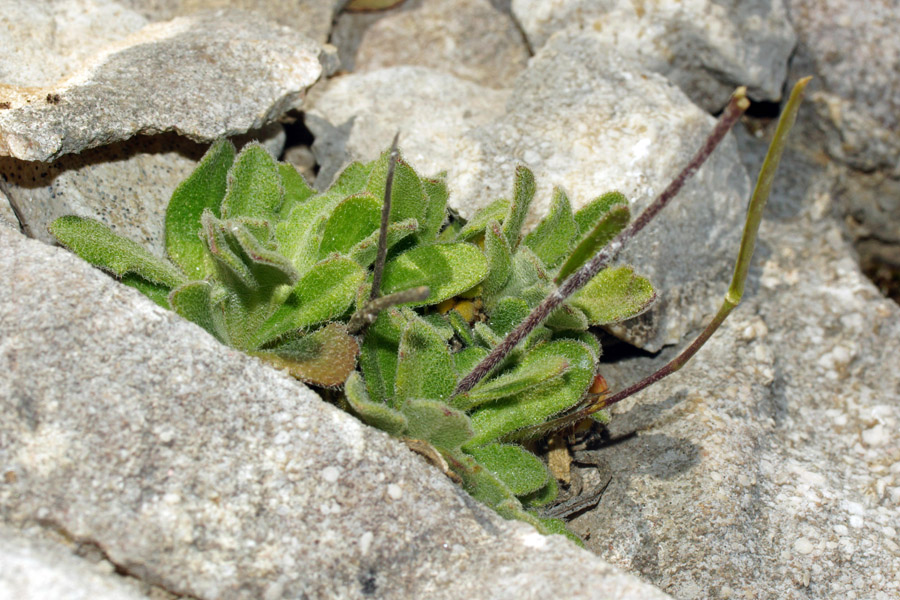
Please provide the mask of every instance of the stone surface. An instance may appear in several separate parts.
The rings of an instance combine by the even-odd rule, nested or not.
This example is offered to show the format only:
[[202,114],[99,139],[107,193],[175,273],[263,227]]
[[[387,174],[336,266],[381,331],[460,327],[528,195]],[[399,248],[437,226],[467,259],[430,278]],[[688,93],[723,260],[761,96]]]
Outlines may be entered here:
[[671,0],[654,1],[612,0],[604,2],[593,0],[512,0],[512,10],[535,51],[543,46],[554,32],[565,30],[593,32],[617,52],[640,61],[649,70],[663,74],[678,84],[690,98],[711,112],[725,105],[734,88],[739,85],[748,85],[751,98],[758,100],[776,100],[780,98],[790,55],[796,40],[781,0],[693,0],[686,2]]
[[[426,174],[447,169],[451,204],[465,218],[498,197],[510,195],[516,164],[525,164],[534,171],[538,189],[528,222],[533,225],[548,209],[554,185],[564,187],[575,209],[608,191],[619,190],[630,200],[635,215],[663,189],[699,147],[714,122],[672,84],[613,53],[592,34],[557,34],[531,61],[509,96],[505,114],[494,117],[469,101],[484,102],[484,93],[460,93],[473,88],[440,82],[448,79],[385,71],[348,76],[330,84],[322,97],[311,98],[307,124],[317,138],[314,146],[326,181],[349,157],[371,159],[384,149],[395,131],[402,131],[401,149],[419,171]],[[623,254],[622,261],[636,264],[665,294],[655,308],[616,333],[651,351],[679,340],[685,332],[700,325],[720,300],[737,248],[749,184],[732,139],[728,139],[659,219]],[[458,119],[466,114],[486,115],[482,123]]]
[[[121,142],[63,157],[51,163],[31,162],[0,156],[0,186],[17,205],[33,237],[49,243],[55,242],[47,227],[58,217],[70,214],[99,219],[119,234],[139,242],[156,255],[164,256],[164,225],[165,211],[171,196],[178,184],[189,176],[208,147],[172,133],[154,136],[140,136]],[[239,147],[251,138],[261,140],[275,157],[281,153],[285,136],[281,125],[274,123],[265,128],[233,139]]]
[[490,89],[435,70],[422,67],[399,66],[361,74],[348,75],[332,79],[322,91],[316,90],[309,96],[309,107],[305,115],[305,124],[316,138],[312,148],[321,167],[315,184],[320,188],[326,187],[343,166],[352,160],[371,160],[388,148],[395,133],[399,130],[401,151],[421,175],[431,175],[452,168],[457,161],[457,146],[462,132],[487,123],[503,114],[509,91]]
[[151,597],[142,593],[134,580],[114,574],[110,563],[94,563],[74,555],[71,549],[60,543],[53,543],[24,535],[13,528],[0,524],[0,600],[146,600]]
[[112,563],[146,583],[179,594],[203,599],[262,598],[547,598],[668,598],[664,593],[608,565],[559,536],[543,537],[523,523],[507,522],[474,501],[405,445],[361,424],[286,375],[219,344],[201,330],[110,279],[69,254],[0,227],[0,412],[0,518],[15,527],[39,525],[101,548]]
[[287,27],[275,25],[252,13],[218,10],[146,26],[92,56],[77,69],[55,83],[37,88],[9,86],[0,89],[0,102],[9,107],[0,111],[0,154],[30,161],[50,161],[63,155],[127,139],[137,134],[152,134],[172,131],[196,141],[207,142],[224,135],[234,135],[258,128],[302,103],[304,92],[322,73],[320,45]]
[[510,87],[517,74],[524,69],[528,59],[528,50],[522,35],[510,16],[497,10],[486,0],[425,0],[418,8],[393,13],[372,24],[363,35],[354,60],[356,73],[397,65],[413,65],[434,68],[487,87],[498,88]]
[[[590,457],[609,467],[614,475],[597,508],[574,520],[573,529],[591,536],[587,545],[602,557],[649,579],[677,598],[889,599],[900,596],[900,438],[900,376],[893,358],[900,354],[900,307],[886,299],[862,276],[836,224],[828,220],[830,198],[817,181],[828,176],[805,157],[790,157],[774,199],[777,219],[765,221],[744,302],[688,367],[616,408],[609,434],[620,442],[589,452]],[[614,389],[633,382],[673,356],[670,349],[655,359],[642,358],[604,367]]]

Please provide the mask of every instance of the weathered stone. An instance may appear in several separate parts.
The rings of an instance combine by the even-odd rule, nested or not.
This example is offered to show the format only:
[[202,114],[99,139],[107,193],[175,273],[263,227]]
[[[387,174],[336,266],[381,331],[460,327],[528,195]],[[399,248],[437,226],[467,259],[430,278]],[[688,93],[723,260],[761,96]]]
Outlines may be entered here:
[[361,424],[286,375],[221,345],[200,329],[116,282],[69,254],[0,227],[0,405],[0,519],[16,526],[36,524],[101,548],[112,563],[145,582],[175,593],[203,599],[316,598],[548,598],[668,598],[665,594],[613,568],[559,536],[544,537],[523,523],[505,521],[479,504],[403,444]]
[[[0,186],[16,204],[33,237],[48,242],[56,241],[47,228],[57,217],[72,214],[98,219],[121,235],[139,242],[155,254],[164,256],[164,218],[169,199],[179,183],[189,176],[208,147],[173,134],[139,136],[126,141],[63,157],[51,163],[32,162],[6,157],[0,158]],[[233,139],[238,146],[252,139],[261,140],[274,156],[279,156],[286,136],[281,125],[274,123],[264,128]]]
[[419,8],[396,12],[377,21],[368,28],[363,35],[355,57],[355,73],[398,65],[413,65],[434,68],[491,88],[511,87],[515,76],[525,68],[529,54],[521,33],[509,15],[499,12],[486,0],[425,0]]
[[[867,598],[886,600],[900,595],[900,541],[897,516],[900,511],[900,440],[895,434],[900,423],[900,372],[891,358],[900,354],[900,307],[881,296],[861,274],[836,224],[824,219],[830,213],[816,182],[825,174],[803,158],[792,157],[782,172],[794,179],[776,191],[775,205],[800,207],[782,222],[765,221],[744,302],[686,368],[614,409],[609,436],[621,442],[581,456],[607,465],[614,475],[597,508],[572,522],[578,532],[591,535],[588,546],[607,560],[650,579],[678,599],[741,597],[798,599]],[[615,389],[633,382],[673,356],[673,349],[654,359],[635,359],[603,368]],[[781,196],[784,189],[798,196],[809,190],[803,206]],[[802,164],[801,176],[787,172]]]
[[112,565],[106,562],[94,563],[74,555],[72,550],[62,544],[36,539],[0,523],[0,600],[146,600],[151,597],[141,592],[135,580],[114,574]]
[[453,169],[457,162],[459,137],[464,131],[487,123],[503,114],[509,91],[490,89],[445,73],[422,67],[400,66],[359,74],[348,75],[332,79],[322,91],[316,90],[310,96],[304,122],[315,137],[313,150],[320,165],[316,186],[325,188],[341,168],[352,160],[372,160],[386,149],[397,131],[401,132],[400,145],[404,156],[423,175],[432,175],[444,170]]
[[56,83],[39,88],[11,87],[0,88],[0,101],[9,107],[0,111],[0,154],[30,161],[50,161],[67,154],[127,139],[135,135],[174,131],[200,143],[257,129],[302,103],[305,91],[322,73],[320,45],[289,28],[271,23],[252,13],[217,10],[146,26],[86,61],[82,67]]
[[726,103],[732,90],[739,85],[746,85],[752,98],[759,100],[778,100],[781,96],[789,58],[795,42],[795,36],[788,21],[782,0],[696,0],[689,2],[666,0],[649,2],[628,0],[598,2],[594,0],[512,0],[512,10],[535,51],[543,46],[555,31],[592,31],[620,54],[639,61],[648,70],[663,74],[678,84],[692,100],[710,111],[718,110]]

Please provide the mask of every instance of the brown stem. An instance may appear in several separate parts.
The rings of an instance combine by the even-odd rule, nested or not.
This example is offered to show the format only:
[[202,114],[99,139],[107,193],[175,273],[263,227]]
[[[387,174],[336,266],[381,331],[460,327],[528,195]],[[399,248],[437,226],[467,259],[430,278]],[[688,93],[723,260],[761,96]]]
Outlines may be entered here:
[[419,286],[370,300],[363,308],[354,313],[347,325],[349,333],[356,334],[375,321],[379,313],[388,308],[400,304],[424,301],[430,294],[429,286]]
[[389,223],[394,173],[399,152],[397,146],[400,133],[399,130],[394,136],[390,150],[384,197],[376,258],[373,269],[373,281],[370,296],[370,301],[379,297],[381,293],[381,282],[387,251],[387,232]]

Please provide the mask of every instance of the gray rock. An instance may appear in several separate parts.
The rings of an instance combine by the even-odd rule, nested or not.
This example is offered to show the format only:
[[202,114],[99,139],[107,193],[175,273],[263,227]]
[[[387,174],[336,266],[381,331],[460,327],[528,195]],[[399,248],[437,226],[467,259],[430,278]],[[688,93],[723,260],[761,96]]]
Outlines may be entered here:
[[266,598],[547,598],[668,598],[665,594],[608,565],[559,536],[543,537],[523,523],[507,522],[479,504],[399,442],[356,421],[286,375],[217,343],[205,332],[96,271],[73,256],[0,227],[0,412],[0,519],[18,527],[36,524],[101,548],[112,563],[146,583],[179,594],[203,599]]
[[220,11],[200,13],[168,22],[148,25],[88,60],[81,68],[48,88],[7,87],[0,90],[0,99],[10,107],[0,111],[0,154],[30,161],[51,161],[63,155],[124,140],[136,135],[174,131],[200,143],[257,129],[302,104],[305,90],[321,75],[320,45],[287,27],[275,25],[251,13]]
[[778,100],[781,96],[788,60],[795,42],[795,36],[788,21],[782,0],[708,0],[692,2],[669,0],[651,2],[626,0],[598,2],[594,0],[559,0],[552,2],[537,0],[512,0],[512,10],[535,51],[543,46],[555,31],[592,31],[619,53],[639,61],[649,70],[665,75],[677,83],[692,100],[710,111],[716,111],[726,103],[732,90],[739,85],[747,85],[752,98],[759,100]]
[[403,154],[423,176],[454,168],[457,161],[459,139],[463,131],[488,123],[503,114],[510,90],[494,90],[435,70],[422,67],[398,66],[366,73],[341,76],[330,80],[323,90],[315,90],[310,95],[304,122],[316,139],[312,148],[321,168],[315,184],[321,188],[327,187],[337,172],[350,160],[372,160],[387,148],[398,129],[401,134],[400,143]]
[[64,544],[35,539],[0,523],[0,600],[146,600],[151,597],[141,592],[135,581],[115,574],[110,563],[94,563],[74,555]]
[[[765,221],[745,301],[689,366],[615,409],[609,435],[621,442],[581,456],[609,466],[614,476],[596,509],[571,523],[581,534],[591,533],[588,546],[608,561],[646,577],[680,600],[730,597],[803,599],[861,598],[886,600],[900,596],[900,437],[900,375],[892,358],[900,354],[900,307],[880,295],[859,271],[837,225],[821,217],[829,211],[814,189],[803,208],[783,222]],[[657,359],[635,359],[624,365],[604,366],[615,389],[648,374],[675,353],[669,350]],[[826,175],[798,156],[786,164],[804,164],[812,182]],[[776,197],[783,206],[794,201]]]
[[[139,242],[159,257],[164,255],[164,218],[169,199],[179,183],[189,176],[208,147],[171,133],[155,136],[140,136],[121,142],[63,157],[51,163],[31,162],[6,157],[0,158],[0,187],[17,206],[33,237],[51,243],[55,241],[48,229],[53,220],[64,215],[75,214],[100,220],[119,234]],[[281,125],[274,123],[262,129],[233,139],[239,146],[251,139],[260,139],[274,156],[279,156],[286,136]]]
[[[532,226],[548,209],[554,186],[563,186],[576,209],[611,189],[625,193],[637,213],[663,189],[698,148],[714,121],[661,76],[648,73],[612,52],[592,34],[557,34],[534,58],[517,81],[501,117],[483,109],[487,90],[423,71],[388,69],[332,81],[321,97],[311,98],[307,124],[316,137],[315,148],[325,182],[350,158],[373,159],[384,149],[395,131],[402,131],[401,149],[419,171],[426,174],[447,170],[452,205],[465,218],[498,197],[510,195],[516,165],[522,163],[534,170],[538,189],[528,222]],[[655,308],[626,327],[615,327],[615,333],[651,351],[678,341],[685,332],[701,324],[720,298],[737,249],[749,182],[729,138],[664,214],[625,253],[621,260],[637,265],[665,294]]]
[[18,220],[8,198],[0,186],[0,224],[14,229],[19,230]]
[[509,15],[499,12],[486,0],[425,0],[418,8],[394,13],[379,20],[370,26],[363,35],[354,60],[356,73],[397,65],[413,65],[434,68],[491,88],[511,87],[515,76],[525,68],[529,55],[523,36]]

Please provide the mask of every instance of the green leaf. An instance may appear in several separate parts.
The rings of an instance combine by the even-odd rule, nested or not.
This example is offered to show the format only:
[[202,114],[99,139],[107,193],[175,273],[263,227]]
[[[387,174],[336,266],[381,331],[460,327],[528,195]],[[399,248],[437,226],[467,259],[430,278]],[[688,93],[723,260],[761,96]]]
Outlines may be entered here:
[[527,317],[531,310],[526,301],[517,297],[504,297],[496,306],[490,315],[489,326],[498,336],[505,336]]
[[424,220],[419,235],[420,241],[424,243],[435,241],[446,219],[447,213],[446,208],[449,195],[448,187],[443,176],[438,178],[422,180],[423,187],[427,200]]
[[284,302],[256,333],[254,337],[256,346],[261,346],[272,341],[289,331],[306,328],[341,316],[351,305],[355,297],[357,288],[365,278],[365,272],[356,262],[344,257],[334,257],[320,262],[307,272],[297,283]]
[[410,306],[436,304],[454,296],[474,286],[484,279],[487,273],[487,262],[481,251],[476,247],[467,243],[452,243],[426,246],[418,246],[397,256],[386,263],[383,274],[382,291],[387,294],[419,286],[428,286],[431,293],[425,301]]
[[284,198],[284,190],[278,166],[267,150],[257,142],[246,145],[238,155],[228,174],[228,188],[221,206],[221,214],[223,218],[248,217],[274,221]]
[[564,303],[554,310],[543,324],[553,330],[575,330],[582,331],[588,329],[589,325],[587,317],[580,309],[576,308],[568,303]]
[[509,487],[510,491],[517,497],[535,492],[546,486],[549,476],[547,469],[540,459],[520,446],[516,445],[494,443],[474,448],[470,448],[465,451],[476,459],[478,463],[490,471]]
[[513,201],[510,207],[508,216],[503,221],[503,232],[507,239],[511,248],[515,250],[518,246],[522,228],[535,192],[535,183],[533,173],[526,167],[521,165],[516,168],[514,187]]
[[137,243],[114,233],[105,225],[97,221],[76,216],[65,216],[57,219],[50,226],[50,231],[61,243],[83,259],[120,277],[128,273],[133,273],[148,281],[171,289],[185,282],[186,278],[173,264],[152,254]]
[[456,237],[456,241],[470,241],[479,237],[482,235],[490,221],[495,221],[502,222],[509,212],[510,208],[510,201],[504,198],[500,198],[492,202],[475,213],[468,221],[459,232]]
[[360,356],[360,367],[366,382],[369,394],[378,401],[394,404],[394,392],[398,358],[398,351],[401,335],[408,321],[405,311],[395,308],[391,308],[380,313],[373,324],[366,330]]
[[457,309],[451,309],[445,315],[448,322],[461,342],[466,346],[474,345],[475,341],[471,328],[463,315]]
[[121,279],[121,283],[137,290],[146,296],[158,305],[168,310],[172,309],[168,299],[170,288],[166,286],[148,281],[139,276],[132,273],[126,273]]
[[[348,253],[350,257],[364,267],[370,267],[374,262],[376,257],[378,240],[380,232],[377,228],[374,232],[351,248]],[[387,246],[388,250],[401,241],[414,233],[418,230],[418,222],[414,219],[408,219],[396,223],[392,223],[388,226],[387,233]]]
[[182,317],[200,326],[223,343],[230,343],[222,321],[222,315],[216,313],[212,299],[212,285],[206,281],[193,281],[184,284],[173,290],[169,297],[169,302],[174,310]]
[[403,403],[413,398],[445,401],[450,398],[457,383],[457,379],[454,362],[445,339],[431,326],[419,317],[414,317],[409,320],[400,338],[395,386],[394,403],[402,408]]
[[556,282],[561,282],[590,259],[613,239],[621,231],[626,227],[630,219],[630,212],[627,205],[614,205],[609,209],[588,233],[582,236],[574,249],[560,269],[556,277]]
[[281,206],[279,209],[279,220],[286,218],[293,208],[315,195],[315,190],[311,187],[293,164],[282,162],[277,164],[284,191],[284,198]]
[[[401,158],[396,161],[391,197],[390,223],[397,222],[412,218],[416,219],[419,224],[426,224],[426,212],[427,198],[421,180],[412,167]],[[373,166],[366,187],[369,192],[378,198],[384,198],[390,151],[385,151]]]
[[628,202],[624,195],[619,192],[607,192],[589,203],[576,212],[574,216],[577,227],[577,234],[580,239],[588,234],[611,209],[618,206],[628,206]]
[[486,402],[516,395],[564,374],[569,367],[569,360],[564,356],[551,356],[547,357],[542,354],[539,361],[531,359],[531,354],[527,354],[522,363],[513,370],[483,382],[475,388],[464,394],[455,397],[452,402],[454,407],[467,411]]
[[462,412],[451,408],[442,402],[430,399],[411,398],[402,405],[401,410],[408,422],[406,436],[415,439],[425,440],[436,448],[452,450],[458,449],[472,437],[473,431],[468,417]]
[[578,292],[572,298],[570,303],[584,312],[592,325],[615,323],[636,316],[648,308],[656,296],[652,286],[646,278],[636,275],[630,266],[619,266],[604,269],[593,278]]
[[544,384],[530,388],[516,395],[483,405],[475,410],[471,416],[476,435],[470,443],[472,447],[500,439],[520,429],[546,420],[577,404],[593,379],[594,354],[585,344],[572,340],[556,340],[534,348],[527,356],[529,361],[539,361],[548,360],[552,357],[562,357],[569,361],[569,369],[560,377],[552,378]]
[[359,162],[353,162],[346,166],[329,188],[326,193],[330,195],[342,198],[354,194],[362,192],[366,189],[366,186],[375,161],[368,164],[363,164]]
[[513,260],[510,246],[497,221],[491,220],[485,230],[484,249],[488,267],[488,273],[482,285],[482,296],[487,310],[492,310],[512,273]]
[[378,230],[380,223],[381,209],[382,203],[371,194],[360,194],[347,197],[336,206],[327,219],[324,228],[322,240],[319,250],[319,259],[325,258],[330,254],[336,252],[345,254],[357,244]]
[[304,273],[318,261],[318,250],[321,244],[325,225],[329,212],[340,199],[325,195],[321,195],[311,198],[302,204],[294,207],[286,219],[277,223],[275,233],[279,250],[294,266],[300,273]]
[[407,418],[400,412],[391,408],[380,402],[371,401],[366,391],[366,384],[358,372],[352,372],[346,382],[344,389],[346,399],[353,413],[364,422],[394,436],[402,436],[408,427]]
[[330,323],[324,327],[307,334],[294,336],[269,348],[252,353],[279,368],[286,369],[296,378],[311,384],[328,387],[341,386],[354,371],[359,347],[355,338],[349,334],[345,325],[341,323]]
[[553,268],[567,255],[576,233],[576,223],[573,216],[570,203],[564,191],[557,187],[554,191],[550,212],[524,239],[524,244],[530,248],[547,267]]
[[470,346],[453,354],[455,368],[460,377],[462,377],[469,373],[481,360],[487,356],[488,350],[479,346]]
[[551,503],[557,498],[559,489],[558,484],[555,478],[549,477],[546,485],[534,492],[520,498],[520,500],[525,507],[540,507]]
[[211,210],[215,216],[219,216],[221,203],[226,193],[228,172],[234,161],[236,151],[232,143],[226,139],[220,139],[213,143],[191,175],[176,188],[167,207],[165,219],[165,243],[168,256],[176,264],[192,279],[198,280],[214,273],[215,269],[207,254],[205,245],[200,236],[201,216],[206,209]]

